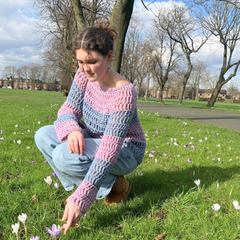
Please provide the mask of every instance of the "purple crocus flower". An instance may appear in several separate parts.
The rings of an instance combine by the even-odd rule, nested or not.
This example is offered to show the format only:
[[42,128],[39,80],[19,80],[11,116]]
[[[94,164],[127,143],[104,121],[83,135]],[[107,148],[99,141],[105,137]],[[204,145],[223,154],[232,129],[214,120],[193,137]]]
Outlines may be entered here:
[[34,161],[32,161],[31,164],[34,164]]
[[186,142],[185,147],[188,147],[188,144]]
[[158,130],[154,133],[157,134],[159,131]]
[[3,134],[3,130],[1,130],[0,134]]
[[0,137],[0,141],[1,141],[5,138],[2,137],[1,139]]
[[215,158],[212,158],[212,161],[215,161]]
[[167,145],[170,145],[169,141],[168,143],[167,141]]
[[54,177],[58,177],[57,176],[55,172],[51,172],[51,173]]
[[191,163],[192,163],[191,159],[187,159],[188,162]]
[[49,161],[45,160],[44,163],[47,163]]
[[151,151],[152,154],[156,153],[154,152],[156,151]]
[[165,128],[162,130],[165,131],[167,129]]
[[33,235],[32,237],[31,235],[30,240],[40,240],[40,238],[38,236],[34,237]]
[[195,149],[194,144],[193,146],[192,144],[191,149]]
[[60,226],[59,224],[57,228],[56,224],[53,224],[52,226],[52,230],[50,230],[47,226],[46,228],[47,232],[56,238],[54,239],[57,240],[57,236],[62,233],[60,231]]

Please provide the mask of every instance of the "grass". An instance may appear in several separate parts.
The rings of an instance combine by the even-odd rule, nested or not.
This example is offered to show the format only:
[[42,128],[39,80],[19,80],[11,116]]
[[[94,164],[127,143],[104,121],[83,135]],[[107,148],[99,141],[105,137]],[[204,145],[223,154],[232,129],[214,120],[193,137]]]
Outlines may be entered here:
[[[133,172],[125,177],[133,183],[133,188],[127,202],[117,207],[104,207],[103,200],[94,202],[87,214],[87,218],[82,220],[81,228],[75,229],[71,228],[67,235],[59,235],[61,240],[90,239],[170,239],[219,239],[230,240],[240,238],[240,221],[239,216],[232,203],[235,199],[240,202],[239,179],[240,175],[240,155],[239,150],[240,134],[230,130],[212,125],[202,124],[185,119],[177,119],[170,117],[139,110],[139,117],[147,137],[147,147],[143,163]],[[17,239],[12,232],[11,224],[19,223],[18,216],[22,213],[26,213],[28,217],[26,223],[26,232],[20,221],[19,239],[30,239],[30,236],[40,236],[40,240],[51,239],[45,229],[55,223],[62,226],[61,218],[64,211],[63,202],[71,193],[65,191],[61,185],[58,189],[49,187],[43,179],[51,175],[51,169],[35,145],[34,140],[34,132],[44,125],[52,124],[56,118],[58,109],[65,100],[63,93],[0,89],[0,130],[4,130],[0,137],[0,205],[0,240]],[[211,207],[217,202],[221,207],[218,214]],[[201,180],[199,190],[194,182],[197,178]],[[15,142],[21,139],[21,145]],[[54,183],[59,181],[52,177]],[[190,149],[193,144],[195,149]],[[191,163],[186,160],[191,159]]]
[[[240,104],[238,103],[222,102],[216,102],[213,107],[210,108],[206,106],[208,102],[204,101],[187,100],[183,100],[182,103],[183,104],[178,104],[178,99],[164,99],[166,105],[170,105],[182,107],[196,108],[213,110],[220,111],[235,112],[240,113]],[[157,102],[157,98],[147,98],[147,100],[145,101],[146,100],[142,97],[141,98],[140,96],[139,101],[149,102],[152,103],[160,104],[164,104],[161,102]]]

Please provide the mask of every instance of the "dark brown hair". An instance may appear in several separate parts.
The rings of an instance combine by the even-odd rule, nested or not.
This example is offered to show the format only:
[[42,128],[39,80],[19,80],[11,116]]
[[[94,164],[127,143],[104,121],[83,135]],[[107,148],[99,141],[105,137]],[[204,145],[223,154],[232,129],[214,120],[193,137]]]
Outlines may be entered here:
[[109,27],[109,23],[107,22],[101,22],[95,27],[89,27],[84,30],[78,35],[77,35],[73,41],[73,48],[74,52],[80,48],[86,51],[94,50],[97,51],[104,56],[108,55],[109,50],[113,50],[113,40],[117,37],[117,33],[114,29],[110,28]]

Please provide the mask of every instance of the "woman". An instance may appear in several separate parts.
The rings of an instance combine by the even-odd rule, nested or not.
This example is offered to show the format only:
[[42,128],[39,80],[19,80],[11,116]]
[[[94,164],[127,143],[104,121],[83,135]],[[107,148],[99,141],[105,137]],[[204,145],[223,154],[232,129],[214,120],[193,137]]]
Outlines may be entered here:
[[[93,27],[85,29],[81,34],[76,37],[73,43],[76,57],[79,67],[71,87],[67,100],[60,109],[58,113],[58,117],[53,126],[46,126],[38,130],[35,136],[35,140],[38,147],[46,158],[67,192],[78,186],[74,193],[67,199],[64,214],[62,220],[68,222],[62,226],[65,235],[70,226],[74,226],[87,211],[95,199],[101,199],[105,197],[105,205],[117,204],[125,200],[131,190],[131,183],[122,176],[133,172],[142,161],[144,155],[146,144],[144,133],[140,124],[137,113],[137,96],[133,85],[114,70],[109,67],[113,56],[113,41],[116,36],[116,32],[101,22],[98,27]],[[85,129],[81,127],[80,120],[84,116]]]

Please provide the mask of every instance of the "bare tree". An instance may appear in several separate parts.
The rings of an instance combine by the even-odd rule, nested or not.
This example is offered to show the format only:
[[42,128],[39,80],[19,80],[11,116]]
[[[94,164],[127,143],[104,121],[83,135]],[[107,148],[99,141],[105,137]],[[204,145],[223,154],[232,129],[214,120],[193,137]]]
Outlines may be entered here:
[[161,25],[160,19],[161,13],[160,13],[157,18],[154,19],[154,28],[156,31],[152,39],[152,41],[154,44],[154,49],[152,52],[152,67],[154,76],[158,84],[159,88],[158,102],[162,102],[163,94],[163,90],[166,83],[168,81],[169,75],[172,71],[176,70],[181,60],[181,55],[179,51],[177,49],[177,42],[172,39],[166,32],[162,30]]
[[213,90],[216,85],[218,81],[218,74],[215,72],[207,71],[203,76],[202,82],[201,82],[203,87],[209,89]]
[[137,19],[132,19],[127,33],[125,42],[124,46],[124,50],[122,56],[121,73],[126,79],[132,83],[137,79],[138,75],[138,63],[141,57],[141,52],[140,54],[141,48],[141,43],[143,40],[141,34],[141,29],[139,28],[139,24],[137,23]]
[[187,69],[184,76],[183,83],[180,90],[178,98],[178,103],[181,104],[186,86],[188,80],[192,70],[192,65],[191,54],[198,52],[208,39],[210,35],[205,35],[196,18],[190,15],[190,12],[183,3],[171,2],[171,9],[159,9],[158,20],[159,18],[159,26],[168,34],[171,39],[180,45],[182,51],[185,56],[187,63]]
[[236,95],[240,92],[239,85],[239,79],[234,80],[236,81],[232,80],[233,81],[229,82],[229,86],[227,88],[228,95],[230,96],[233,101],[235,95]]
[[46,63],[61,69],[73,79],[74,76],[77,69],[76,61],[72,51],[72,40],[78,32],[80,32],[87,26],[91,26],[103,16],[110,16],[113,0],[95,0],[91,1],[85,0],[86,1],[74,0],[32,0],[34,5],[39,11],[39,16],[40,20],[36,31],[41,37],[39,41],[39,45],[44,46],[44,51],[42,57]]
[[[190,8],[193,4],[203,5],[207,5],[210,0],[186,0],[183,2],[187,2],[185,3],[189,4]],[[222,2],[230,4],[239,9],[240,9],[240,4],[239,0],[215,0],[220,3]]]
[[[189,79],[188,85],[190,85],[193,90],[193,93],[195,93],[195,100],[198,100],[198,97],[199,87],[203,80],[205,75],[206,75],[207,71],[207,66],[206,64],[202,62],[198,62],[198,63],[194,65]],[[193,95],[192,98],[193,100]]]
[[198,18],[200,19],[203,27],[217,38],[222,46],[222,57],[223,55],[221,69],[219,74],[218,81],[213,90],[209,101],[207,105],[209,107],[213,107],[223,85],[230,81],[236,74],[240,63],[240,59],[236,56],[234,56],[234,50],[236,53],[236,48],[240,41],[240,11],[235,7],[231,4],[225,2],[221,2],[214,0],[210,0],[212,1],[208,1],[207,7],[201,5],[197,5],[196,9]]
[[3,70],[3,77],[7,79],[8,80],[8,84],[11,84],[11,87],[14,88],[15,76],[16,78],[17,72],[17,68],[15,66],[9,65],[11,66],[6,66]]

